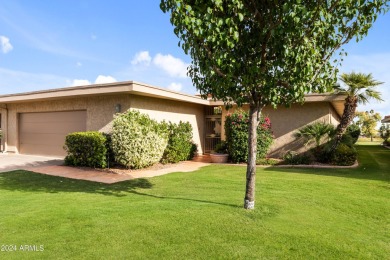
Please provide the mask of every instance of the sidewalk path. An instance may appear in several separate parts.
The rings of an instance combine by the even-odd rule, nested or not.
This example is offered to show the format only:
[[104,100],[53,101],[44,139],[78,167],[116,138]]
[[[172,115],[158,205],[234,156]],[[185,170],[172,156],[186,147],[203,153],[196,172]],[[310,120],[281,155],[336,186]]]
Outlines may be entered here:
[[177,164],[173,164],[163,168],[159,169],[147,169],[128,171],[120,174],[107,171],[88,168],[81,168],[65,166],[56,165],[48,166],[42,166],[24,167],[23,170],[26,170],[47,175],[58,176],[67,178],[84,180],[105,183],[110,184],[128,180],[138,178],[148,178],[163,175],[174,172],[190,172],[195,171],[202,167],[210,164],[210,163],[190,161],[185,161]]

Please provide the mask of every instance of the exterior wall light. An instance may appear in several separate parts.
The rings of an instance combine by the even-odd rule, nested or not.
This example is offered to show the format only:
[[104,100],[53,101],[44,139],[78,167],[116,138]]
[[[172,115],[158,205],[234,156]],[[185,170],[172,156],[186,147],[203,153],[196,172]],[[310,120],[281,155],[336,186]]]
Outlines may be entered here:
[[115,111],[116,113],[120,113],[121,111],[121,104],[116,104],[115,107]]

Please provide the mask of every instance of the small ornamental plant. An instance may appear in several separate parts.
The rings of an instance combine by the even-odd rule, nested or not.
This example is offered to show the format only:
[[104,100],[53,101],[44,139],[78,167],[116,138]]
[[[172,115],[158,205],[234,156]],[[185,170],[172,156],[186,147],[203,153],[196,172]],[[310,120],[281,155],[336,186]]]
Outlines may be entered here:
[[[226,116],[225,127],[226,139],[229,155],[233,163],[247,162],[248,158],[248,138],[249,116],[248,112],[239,109],[233,113]],[[272,124],[269,118],[261,115],[259,123],[257,130],[257,158],[260,159],[265,158],[273,141],[274,137],[271,128]]]

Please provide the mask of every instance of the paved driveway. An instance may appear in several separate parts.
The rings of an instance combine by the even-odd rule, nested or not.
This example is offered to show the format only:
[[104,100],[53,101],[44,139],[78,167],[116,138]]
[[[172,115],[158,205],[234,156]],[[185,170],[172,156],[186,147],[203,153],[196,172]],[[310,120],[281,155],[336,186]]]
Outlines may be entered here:
[[63,165],[63,159],[59,158],[39,156],[28,155],[12,154],[13,153],[4,154],[0,153],[0,172],[4,172],[9,171],[23,169],[30,169],[36,167],[46,166],[59,165]]

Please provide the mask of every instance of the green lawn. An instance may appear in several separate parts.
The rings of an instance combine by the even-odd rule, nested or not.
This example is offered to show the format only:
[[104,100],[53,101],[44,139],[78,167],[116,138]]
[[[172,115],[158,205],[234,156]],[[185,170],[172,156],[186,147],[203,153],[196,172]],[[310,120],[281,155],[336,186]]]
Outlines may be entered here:
[[[191,173],[175,173],[149,179],[141,179],[110,185],[47,176],[24,171],[0,173],[0,245],[17,245],[17,252],[0,252],[0,259],[129,259],[213,259],[217,258],[234,259],[284,258],[363,259],[388,259],[390,253],[390,151],[377,145],[359,145],[358,149],[361,166],[357,169],[306,169],[258,168],[256,210],[250,211],[242,210],[245,179],[245,168],[240,166],[210,166]],[[43,246],[45,251],[29,252],[19,250],[25,245]]]

